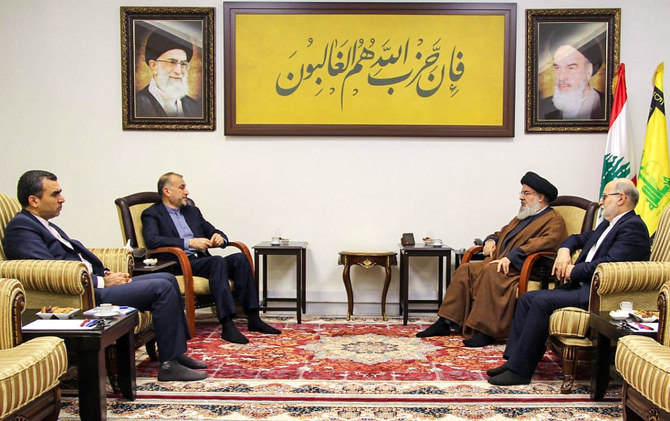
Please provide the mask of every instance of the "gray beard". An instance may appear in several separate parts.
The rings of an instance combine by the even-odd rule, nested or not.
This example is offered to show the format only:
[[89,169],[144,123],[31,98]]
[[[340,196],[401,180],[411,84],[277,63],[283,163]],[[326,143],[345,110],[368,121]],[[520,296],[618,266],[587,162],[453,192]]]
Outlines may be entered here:
[[561,92],[556,85],[552,101],[555,107],[566,115],[570,116],[569,119],[577,116],[581,106],[584,95],[584,91],[588,83],[588,80],[582,80],[577,86],[573,86],[573,89],[567,92]]
[[174,101],[182,98],[187,95],[188,91],[188,79],[186,74],[181,80],[177,81],[170,79],[167,74],[163,75],[157,75],[156,78],[157,85],[161,91],[166,100]]
[[540,202],[535,202],[532,204],[528,204],[525,206],[521,206],[519,210],[517,215],[517,219],[522,220],[523,220],[534,215],[541,209],[541,205]]

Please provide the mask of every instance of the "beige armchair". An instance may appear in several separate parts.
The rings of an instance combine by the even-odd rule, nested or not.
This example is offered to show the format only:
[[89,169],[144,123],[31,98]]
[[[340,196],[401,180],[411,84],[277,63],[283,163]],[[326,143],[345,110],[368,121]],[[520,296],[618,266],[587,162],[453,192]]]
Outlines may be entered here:
[[[45,260],[7,260],[1,242],[4,236],[6,226],[13,216],[22,209],[16,199],[0,192],[0,277],[17,279],[22,283],[26,297],[26,308],[36,309],[46,305],[81,308],[82,312],[96,306],[91,276],[83,263],[75,261]],[[107,268],[113,271],[132,273],[133,258],[130,252],[122,248],[112,249],[91,249]],[[157,360],[151,312],[140,312],[138,325],[135,330],[135,343],[137,347],[146,345],[147,352],[152,360]],[[108,350],[108,372],[112,385],[116,387],[113,351],[111,346]]]
[[646,262],[627,262],[601,263],[596,269],[591,284],[590,302],[588,311],[572,307],[557,310],[552,314],[550,321],[548,345],[563,362],[564,376],[561,393],[570,393],[575,378],[578,360],[590,360],[594,349],[594,342],[590,335],[589,326],[589,314],[605,311],[618,310],[621,301],[632,301],[635,309],[646,310],[655,309],[658,292],[664,282],[670,279],[670,206],[663,211],[652,247],[650,261]]
[[0,278],[0,420],[32,420],[43,419],[55,421],[58,417],[61,405],[60,378],[66,371],[68,362],[66,348],[62,339],[55,337],[41,337],[22,343],[21,332],[21,314],[25,306],[25,296],[21,284],[15,279]]
[[660,314],[658,337],[656,341],[648,337],[630,335],[620,338],[616,353],[615,362],[616,368],[624,380],[623,392],[624,420],[670,420],[670,280],[661,287],[657,303]]
[[[214,298],[211,293],[208,279],[203,277],[193,275],[188,257],[182,249],[175,247],[162,247],[157,249],[147,250],[147,254],[166,253],[174,255],[177,261],[181,275],[177,275],[180,291],[184,298],[185,314],[191,335],[195,336],[196,309],[215,306]],[[143,211],[153,204],[161,200],[160,195],[156,192],[142,192],[115,199],[124,242],[130,241],[130,245],[134,248],[146,248],[143,236],[141,216]],[[245,255],[253,273],[254,267],[252,258],[247,246],[241,242],[231,241],[227,244],[232,248],[236,248]],[[189,197],[189,204],[195,204]],[[231,291],[233,286],[231,282]]]
[[[558,197],[550,204],[563,218],[566,224],[566,229],[569,235],[580,233],[593,229],[595,219],[599,204],[580,197],[564,195]],[[521,272],[518,286],[517,297],[530,290],[544,289],[548,288],[549,280],[555,252],[537,252],[529,255],[524,262]],[[474,246],[467,250],[462,259],[463,264],[470,261],[475,254],[483,250],[483,246]]]

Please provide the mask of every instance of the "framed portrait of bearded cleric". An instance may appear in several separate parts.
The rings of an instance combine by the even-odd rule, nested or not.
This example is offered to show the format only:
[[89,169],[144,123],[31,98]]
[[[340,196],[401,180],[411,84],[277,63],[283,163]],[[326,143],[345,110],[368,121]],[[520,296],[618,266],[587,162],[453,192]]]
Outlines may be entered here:
[[214,8],[180,7],[121,7],[122,89],[123,130],[215,130],[215,45]]
[[436,137],[469,136],[510,137],[514,135],[514,103],[516,24],[516,3],[428,3],[224,2],[224,77],[225,135],[267,135],[432,136]]
[[526,41],[527,51],[526,92],[526,133],[541,132],[607,132],[612,105],[612,81],[619,62],[620,28],[621,9],[527,9],[526,14]]

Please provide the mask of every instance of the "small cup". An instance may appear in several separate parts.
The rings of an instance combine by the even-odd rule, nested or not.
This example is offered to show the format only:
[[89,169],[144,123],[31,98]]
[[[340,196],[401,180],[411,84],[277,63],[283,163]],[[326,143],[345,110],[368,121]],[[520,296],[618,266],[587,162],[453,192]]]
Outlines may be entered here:
[[441,246],[442,244],[442,240],[440,239],[435,239],[432,241],[432,245],[437,246]]
[[620,307],[621,311],[628,312],[634,311],[633,310],[633,303],[629,301],[623,301],[620,303]]
[[279,245],[281,241],[281,238],[278,236],[274,237],[272,237],[271,242],[272,245]]

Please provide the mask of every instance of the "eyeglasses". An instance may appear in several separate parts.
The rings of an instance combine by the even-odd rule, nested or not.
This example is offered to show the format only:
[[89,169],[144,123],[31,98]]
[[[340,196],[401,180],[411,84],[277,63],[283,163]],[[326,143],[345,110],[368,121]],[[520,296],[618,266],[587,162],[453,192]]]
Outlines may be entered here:
[[524,191],[526,190],[522,191],[518,194],[525,196],[526,197],[534,194],[534,193],[530,191]]
[[188,70],[190,66],[189,62],[185,61],[180,61],[173,59],[161,60],[157,59],[153,61],[166,63],[169,68],[172,69],[179,65],[185,70],[187,71]]
[[604,193],[601,198],[601,201],[605,201],[608,195],[609,196],[616,196],[622,193],[620,193],[620,192],[618,193]]

